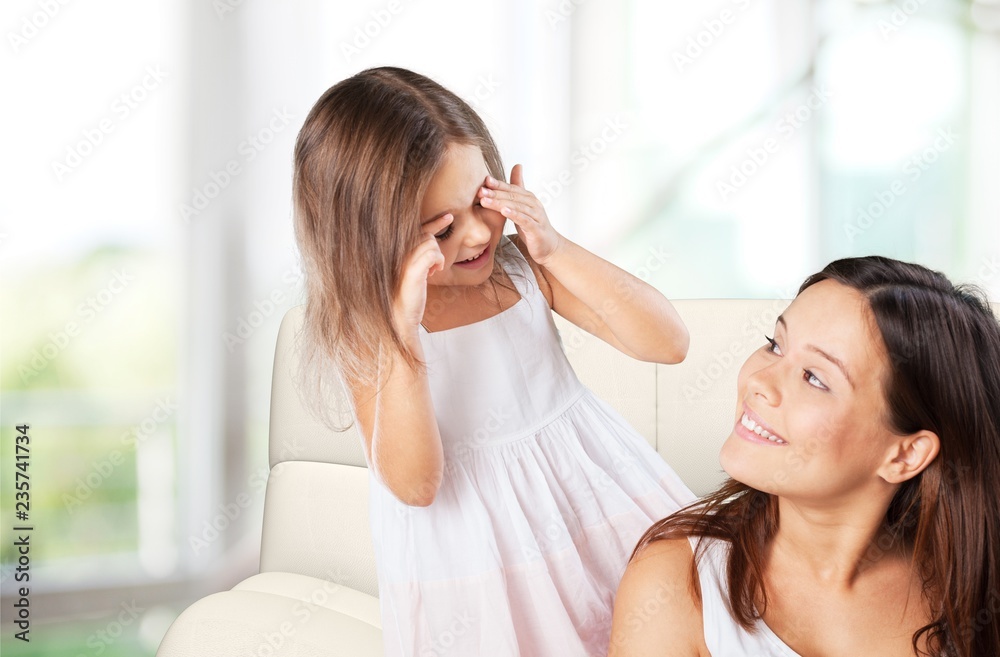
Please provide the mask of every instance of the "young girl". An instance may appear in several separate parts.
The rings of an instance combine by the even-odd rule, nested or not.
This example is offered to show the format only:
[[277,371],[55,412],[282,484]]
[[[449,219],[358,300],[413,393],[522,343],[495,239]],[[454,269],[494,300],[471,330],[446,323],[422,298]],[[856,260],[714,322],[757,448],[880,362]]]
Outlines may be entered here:
[[[565,357],[550,311],[554,311],[636,359],[669,364],[684,359],[688,332],[667,299],[655,289],[563,237],[553,228],[537,198],[525,189],[519,165],[506,184],[498,150],[480,118],[464,101],[426,77],[396,67],[362,71],[325,92],[310,112],[296,142],[294,182],[296,233],[307,275],[306,338],[314,357],[332,359],[352,401],[370,472],[370,515],[377,567],[385,650],[388,655],[590,656],[607,654],[615,590],[637,539],[655,521],[693,500],[693,495],[649,445],[622,417],[579,382]],[[502,233],[507,218],[515,224],[517,236]]]

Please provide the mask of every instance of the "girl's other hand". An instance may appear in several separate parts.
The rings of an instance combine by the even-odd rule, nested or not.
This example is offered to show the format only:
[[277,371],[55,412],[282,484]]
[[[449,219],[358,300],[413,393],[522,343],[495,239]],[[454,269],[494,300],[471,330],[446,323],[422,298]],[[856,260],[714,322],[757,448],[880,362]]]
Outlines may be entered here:
[[540,201],[534,194],[523,187],[522,165],[518,164],[511,169],[511,184],[500,181],[488,176],[478,193],[483,206],[499,212],[514,223],[517,232],[532,258],[543,266],[561,246],[564,239],[552,226]]
[[444,267],[444,257],[438,245],[435,235],[447,227],[453,220],[453,215],[446,214],[426,223],[422,228],[422,240],[411,252],[404,266],[400,288],[394,303],[394,318],[397,330],[404,336],[415,335],[424,313],[427,297],[427,278]]

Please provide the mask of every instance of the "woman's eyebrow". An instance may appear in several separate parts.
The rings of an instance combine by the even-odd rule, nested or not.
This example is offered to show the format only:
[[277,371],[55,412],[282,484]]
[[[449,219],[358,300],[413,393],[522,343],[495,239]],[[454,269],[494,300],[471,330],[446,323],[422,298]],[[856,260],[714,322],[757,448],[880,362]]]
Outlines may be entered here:
[[[840,370],[848,382],[852,389],[856,389],[855,383],[849,373],[848,369],[842,360],[830,354],[816,346],[811,344],[805,344],[805,348],[818,354],[832,363]],[[787,323],[783,316],[779,316],[777,322],[784,326],[787,332],[788,328]]]

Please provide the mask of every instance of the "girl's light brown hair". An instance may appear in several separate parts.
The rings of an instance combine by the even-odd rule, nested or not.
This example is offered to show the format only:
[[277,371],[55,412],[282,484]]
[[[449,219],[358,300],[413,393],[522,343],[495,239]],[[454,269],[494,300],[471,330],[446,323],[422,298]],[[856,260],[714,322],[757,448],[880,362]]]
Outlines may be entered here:
[[[378,387],[380,366],[393,351],[415,370],[424,371],[424,365],[407,347],[392,322],[392,304],[400,286],[404,261],[421,240],[419,208],[430,181],[451,144],[474,145],[481,149],[488,172],[496,179],[505,180],[500,154],[483,121],[468,104],[433,80],[403,68],[385,67],[365,70],[331,87],[316,101],[297,137],[294,152],[293,194],[295,234],[303,262],[307,297],[303,330],[299,337],[300,375],[317,413],[327,424],[334,426],[325,391],[342,383]],[[498,276],[502,249],[497,251],[493,275]],[[340,419],[348,417],[340,408]]]
[[[885,515],[885,529],[908,549],[924,585],[924,597],[931,611],[931,621],[913,633],[913,651],[935,657],[980,657],[1000,655],[1000,391],[1000,327],[983,295],[971,287],[955,286],[941,274],[916,265],[876,256],[836,260],[804,282],[799,292],[820,281],[833,280],[863,293],[889,357],[889,375],[883,390],[887,402],[889,427],[901,436],[929,429],[940,437],[940,453],[925,470],[899,487]],[[751,631],[767,601],[764,579],[765,555],[779,524],[777,498],[730,479],[719,490],[652,526],[639,541],[632,559],[651,541],[692,536],[719,539],[730,543],[727,578],[732,614],[740,625]]]

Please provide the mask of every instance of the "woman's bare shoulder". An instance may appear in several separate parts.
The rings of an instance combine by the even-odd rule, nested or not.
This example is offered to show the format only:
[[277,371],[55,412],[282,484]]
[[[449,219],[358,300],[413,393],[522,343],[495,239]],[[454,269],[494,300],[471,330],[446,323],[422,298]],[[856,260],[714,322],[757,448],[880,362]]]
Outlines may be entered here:
[[690,657],[698,657],[708,654],[704,642],[698,579],[691,545],[686,538],[653,541],[646,545],[627,566],[616,596],[614,611],[610,657],[651,657],[669,654]]

